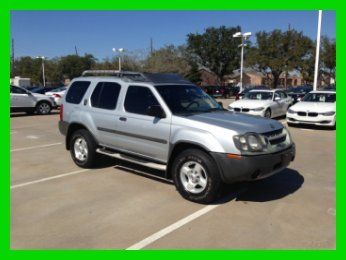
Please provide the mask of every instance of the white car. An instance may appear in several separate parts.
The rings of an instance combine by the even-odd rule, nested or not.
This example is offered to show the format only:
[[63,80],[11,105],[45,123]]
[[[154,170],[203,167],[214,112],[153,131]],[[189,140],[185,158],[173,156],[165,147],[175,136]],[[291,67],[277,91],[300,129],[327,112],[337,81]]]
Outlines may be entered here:
[[60,106],[61,104],[62,98],[65,94],[67,90],[67,87],[59,87],[61,88],[54,89],[50,91],[45,93],[45,95],[46,95],[53,98],[55,102],[58,105],[56,106]]
[[302,101],[297,103],[290,108],[287,113],[287,121],[289,125],[300,124],[304,124],[324,126],[335,127],[336,125],[336,91],[312,91],[305,96]]
[[56,105],[53,99],[46,96],[42,94],[33,93],[23,88],[15,86],[10,86],[10,112],[26,112],[29,114],[33,114],[35,111],[39,114],[49,114],[52,108],[56,106]]
[[284,91],[280,90],[252,90],[244,95],[243,99],[235,101],[229,105],[228,110],[232,111],[237,112],[270,118],[273,118],[285,115],[289,106],[292,104],[292,99]]

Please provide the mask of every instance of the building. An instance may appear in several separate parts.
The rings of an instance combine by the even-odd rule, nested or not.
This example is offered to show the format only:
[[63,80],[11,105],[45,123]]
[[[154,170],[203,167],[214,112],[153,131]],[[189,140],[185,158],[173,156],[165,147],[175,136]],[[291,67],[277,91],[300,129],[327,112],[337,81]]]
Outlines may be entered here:
[[[243,73],[243,86],[248,86],[253,85],[251,86],[258,85],[262,85],[266,84],[266,81],[267,75],[263,73],[250,68],[244,68]],[[224,77],[224,80],[226,84],[232,84],[236,85],[239,84],[240,80],[240,69],[238,69],[233,71],[233,73]]]
[[15,77],[10,79],[10,84],[12,85],[26,88],[31,86],[31,78],[23,78],[19,76],[15,76]]
[[209,70],[209,69],[205,67],[202,67],[198,70],[200,74],[200,80],[199,85],[202,86],[214,86],[221,85],[222,83],[218,76],[213,72]]

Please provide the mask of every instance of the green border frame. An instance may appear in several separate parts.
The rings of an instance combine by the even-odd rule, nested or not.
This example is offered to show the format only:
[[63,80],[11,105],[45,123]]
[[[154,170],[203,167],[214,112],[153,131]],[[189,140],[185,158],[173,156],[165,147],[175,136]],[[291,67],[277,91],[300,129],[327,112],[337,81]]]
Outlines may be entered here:
[[[157,250],[153,251],[93,250],[10,250],[10,137],[9,94],[8,83],[10,72],[10,11],[15,10],[149,10],[254,10],[336,10],[336,22],[338,43],[337,54],[338,70],[342,72],[345,67],[345,61],[341,57],[345,57],[346,39],[346,18],[345,3],[341,0],[293,0],[287,1],[269,0],[263,1],[249,0],[245,1],[231,0],[208,0],[174,0],[170,1],[156,0],[132,0],[128,1],[104,0],[93,1],[83,0],[60,0],[55,2],[46,0],[0,0],[0,22],[1,26],[0,51],[0,105],[1,125],[0,129],[2,139],[0,173],[0,256],[8,258],[31,258],[39,259],[68,257],[90,259],[112,257],[135,258],[139,257],[151,259],[158,259],[162,257],[197,257],[207,259],[211,257],[235,257],[265,259],[290,259],[294,257],[307,257],[336,259],[341,257],[346,252],[345,225],[345,196],[346,190],[344,186],[345,182],[344,165],[340,160],[342,155],[340,145],[337,145],[336,159],[338,163],[336,167],[337,177],[336,188],[337,192],[336,201],[337,208],[336,225],[336,250],[256,250],[252,251],[242,250],[207,250],[203,251],[193,250]],[[345,137],[339,133],[344,133],[345,126],[344,115],[339,113],[339,117],[336,138],[339,144],[345,142]],[[345,76],[339,72],[338,83],[339,87],[338,92],[339,100],[345,97],[344,91]],[[336,108],[341,112],[344,105],[339,101]]]

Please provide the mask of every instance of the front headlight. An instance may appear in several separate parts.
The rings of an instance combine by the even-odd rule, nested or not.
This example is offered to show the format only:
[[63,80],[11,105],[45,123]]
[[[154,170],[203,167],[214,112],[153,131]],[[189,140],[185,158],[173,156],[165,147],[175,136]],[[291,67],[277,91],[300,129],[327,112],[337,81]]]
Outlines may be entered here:
[[288,113],[293,114],[297,113],[293,110],[291,109],[290,109],[288,109]]
[[233,137],[234,142],[236,146],[240,151],[245,152],[260,152],[264,151],[267,147],[267,145],[266,141],[264,137],[256,133],[247,133],[243,135],[237,135]]
[[264,107],[261,107],[252,109],[250,110],[254,111],[260,111],[264,110]]
[[326,116],[332,116],[336,113],[334,111],[330,111],[328,112],[320,113],[321,115]]
[[234,111],[234,110],[230,105],[228,108],[229,111]]

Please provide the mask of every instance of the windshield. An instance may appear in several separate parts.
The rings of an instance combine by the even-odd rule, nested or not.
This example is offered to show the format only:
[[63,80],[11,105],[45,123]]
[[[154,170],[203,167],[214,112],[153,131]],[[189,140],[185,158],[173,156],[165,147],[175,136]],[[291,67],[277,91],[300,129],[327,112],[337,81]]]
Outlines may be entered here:
[[262,92],[256,91],[252,91],[245,94],[244,99],[255,100],[272,100],[273,94],[272,92]]
[[199,113],[208,112],[216,110],[222,110],[222,107],[212,98],[207,94],[200,88],[196,86],[190,85],[162,85],[160,86],[156,86],[156,88],[170,109],[172,113],[177,115],[182,114]]
[[332,103],[336,101],[336,94],[332,93],[310,93],[306,95],[303,100],[305,102],[323,102]]

